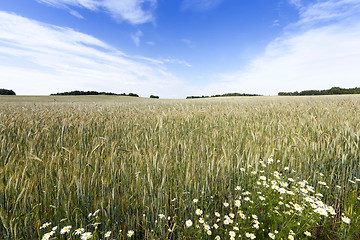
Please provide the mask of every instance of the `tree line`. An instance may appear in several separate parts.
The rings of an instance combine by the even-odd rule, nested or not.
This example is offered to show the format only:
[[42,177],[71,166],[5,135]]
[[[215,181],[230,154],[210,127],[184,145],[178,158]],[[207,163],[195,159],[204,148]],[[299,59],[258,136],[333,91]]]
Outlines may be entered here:
[[325,90],[306,90],[298,92],[299,91],[293,92],[280,92],[279,91],[278,96],[297,96],[316,95],[331,95],[350,94],[360,94],[360,88],[347,88],[349,89],[337,87],[332,87],[332,88]]
[[187,96],[186,99],[190,99],[205,98],[223,97],[227,97],[242,96],[261,96],[263,95],[255,94],[238,93],[227,93],[220,95],[220,94],[208,96],[201,95],[203,96]]
[[53,94],[49,94],[52,96],[58,95],[65,96],[71,96],[88,95],[103,95],[120,96],[124,96],[139,97],[139,95],[134,93],[130,93],[128,94],[124,93],[118,94],[110,92],[106,92],[88,91],[83,91],[75,90],[77,91],[65,92]]

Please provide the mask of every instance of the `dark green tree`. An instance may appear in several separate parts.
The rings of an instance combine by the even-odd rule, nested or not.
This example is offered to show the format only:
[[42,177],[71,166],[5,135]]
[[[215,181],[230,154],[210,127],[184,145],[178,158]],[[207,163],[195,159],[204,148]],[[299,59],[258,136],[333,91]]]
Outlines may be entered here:
[[16,94],[13,90],[1,89],[0,90],[0,95],[16,95]]

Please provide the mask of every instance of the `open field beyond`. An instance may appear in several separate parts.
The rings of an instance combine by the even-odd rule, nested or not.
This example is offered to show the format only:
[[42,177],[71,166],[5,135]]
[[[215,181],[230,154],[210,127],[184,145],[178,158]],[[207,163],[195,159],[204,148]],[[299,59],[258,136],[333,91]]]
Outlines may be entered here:
[[348,96],[294,97],[251,97],[186,100],[160,100],[124,97],[0,97],[0,239],[88,239],[105,239],[106,232],[113,239],[249,239],[360,239],[360,95]]

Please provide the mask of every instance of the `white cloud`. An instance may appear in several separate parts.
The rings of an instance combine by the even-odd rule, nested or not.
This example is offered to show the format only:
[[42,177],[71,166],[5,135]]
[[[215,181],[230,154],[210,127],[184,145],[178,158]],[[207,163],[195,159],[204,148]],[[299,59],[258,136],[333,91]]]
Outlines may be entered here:
[[132,40],[133,40],[137,47],[138,46],[140,45],[140,39],[143,35],[142,31],[138,30],[137,32],[131,35]]
[[290,91],[310,89],[326,89],[334,86],[345,87],[359,87],[360,71],[358,64],[360,60],[360,17],[351,10],[347,9],[351,5],[351,9],[359,9],[360,1],[346,0],[337,1],[329,0],[316,3],[305,7],[301,6],[300,19],[296,24],[292,24],[283,35],[269,44],[263,55],[256,58],[244,68],[235,72],[215,75],[212,83],[202,90],[204,94],[209,94],[229,92],[244,92],[249,93],[276,94],[280,91]]
[[0,11],[0,86],[12,89],[19,94],[47,94],[58,92],[76,90],[86,90],[109,91],[120,93],[125,92],[134,92],[144,96],[155,94],[162,96],[173,97],[171,93],[182,87],[184,83],[165,69],[164,62],[147,58],[131,57],[117,50],[96,38],[70,29],[44,24],[12,14]]
[[100,11],[102,10],[108,13],[115,19],[119,21],[123,21],[124,20],[129,22],[132,24],[140,24],[154,21],[153,11],[156,8],[157,0],[37,0],[38,2],[47,4],[51,6],[67,9],[70,13],[78,17],[82,17],[79,13],[69,7],[85,8],[93,11]]
[[182,10],[201,11],[205,11],[210,10],[214,8],[222,2],[224,0],[183,0],[181,8],[182,8]]
[[295,25],[299,26],[303,25],[312,24],[325,23],[329,21],[336,21],[343,20],[352,16],[359,15],[360,9],[360,4],[359,0],[329,0],[325,1],[318,1],[312,4],[307,6],[303,5],[300,10],[300,21]]

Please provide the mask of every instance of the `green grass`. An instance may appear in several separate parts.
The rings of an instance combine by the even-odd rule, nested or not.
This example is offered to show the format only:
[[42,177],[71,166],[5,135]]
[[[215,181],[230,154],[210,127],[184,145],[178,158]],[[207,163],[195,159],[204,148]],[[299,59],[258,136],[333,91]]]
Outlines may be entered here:
[[[305,180],[323,194],[323,201],[335,208],[338,217],[330,218],[324,226],[313,226],[311,232],[319,239],[352,239],[360,237],[359,227],[359,182],[351,183],[348,179],[360,178],[360,95],[348,96],[294,97],[247,97],[187,100],[164,100],[123,97],[96,96],[90,97],[0,97],[0,239],[39,239],[46,231],[38,228],[45,222],[52,222],[52,225],[82,227],[97,234],[111,230],[117,239],[125,236],[128,230],[134,230],[136,239],[166,239],[207,238],[197,231],[185,228],[185,220],[194,219],[194,210],[200,206],[204,212],[212,213],[222,208],[223,202],[235,200],[237,193],[233,191],[238,185],[255,191],[255,180],[242,173],[241,168],[261,170],[261,161],[271,157],[280,161],[275,169],[265,169],[264,175],[287,167],[296,171],[291,174],[294,179]],[[351,223],[346,229],[341,222],[340,217],[342,213],[351,218]],[[88,214],[100,208],[97,219],[88,218]],[[89,225],[95,221],[102,223],[96,231]],[[170,215],[170,220],[160,220],[158,214]],[[325,181],[328,188],[319,185],[318,181]],[[193,198],[199,199],[199,206],[193,204]],[[80,239],[72,234],[69,239]],[[56,235],[60,240],[65,237]]]

